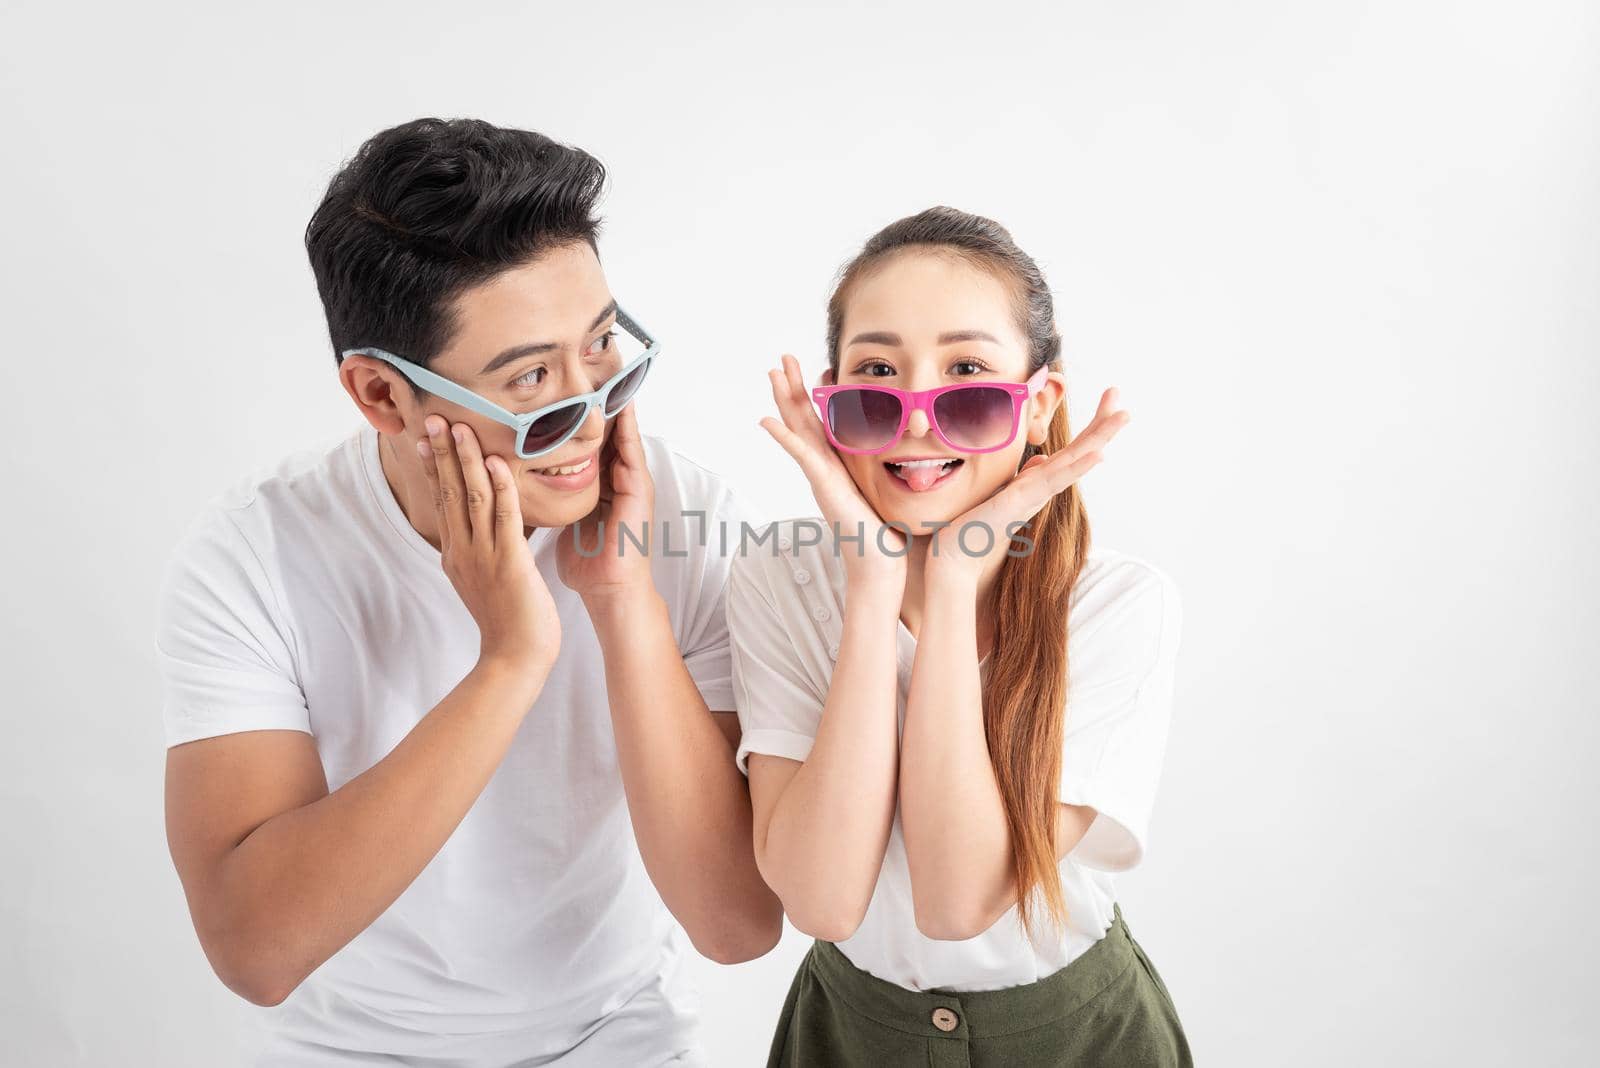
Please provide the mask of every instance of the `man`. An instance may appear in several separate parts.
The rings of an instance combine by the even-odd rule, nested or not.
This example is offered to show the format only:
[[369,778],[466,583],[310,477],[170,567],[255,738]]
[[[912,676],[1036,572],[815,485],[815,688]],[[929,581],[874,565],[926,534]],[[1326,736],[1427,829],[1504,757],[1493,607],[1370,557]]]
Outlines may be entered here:
[[731,963],[762,955],[778,940],[782,912],[753,864],[748,796],[732,757],[737,737],[722,600],[727,558],[707,549],[706,525],[738,522],[738,509],[719,479],[638,432],[629,396],[652,361],[618,342],[642,330],[617,307],[597,258],[595,205],[605,173],[593,157],[537,134],[466,120],[421,119],[377,134],[333,179],[305,234],[344,388],[366,423],[332,452],[294,458],[216,502],[176,551],[164,584],[158,642],[166,687],[168,839],[202,946],[221,980],[270,1012],[266,1065],[354,1064],[619,1066],[696,1063],[695,1014],[680,971],[681,929],[706,957]]

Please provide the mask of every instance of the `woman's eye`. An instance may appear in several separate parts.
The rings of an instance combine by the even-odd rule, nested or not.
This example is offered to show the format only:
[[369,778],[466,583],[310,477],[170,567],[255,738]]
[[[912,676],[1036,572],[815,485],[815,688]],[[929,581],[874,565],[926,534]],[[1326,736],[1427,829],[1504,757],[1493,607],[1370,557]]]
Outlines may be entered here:
[[[980,374],[988,369],[982,364],[971,360],[961,360],[952,365],[951,371],[958,376],[967,376]],[[960,370],[967,367],[971,370]]]
[[588,351],[588,355],[600,355],[609,351],[614,347],[616,335],[615,331],[610,331],[595,340],[591,345]]
[[887,377],[895,374],[894,368],[889,364],[879,361],[875,361],[864,364],[857,368],[856,373],[872,377]]
[[541,366],[534,368],[513,380],[511,384],[515,387],[531,387],[540,384],[547,373],[547,369]]

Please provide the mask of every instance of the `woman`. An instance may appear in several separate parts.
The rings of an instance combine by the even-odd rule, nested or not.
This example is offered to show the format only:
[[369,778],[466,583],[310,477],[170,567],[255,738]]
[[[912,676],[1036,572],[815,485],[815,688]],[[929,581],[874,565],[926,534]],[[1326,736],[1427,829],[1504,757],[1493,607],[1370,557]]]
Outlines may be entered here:
[[1092,548],[1078,481],[1127,419],[1109,389],[1084,434],[1070,438],[1051,296],[1038,267],[994,221],[937,207],[885,227],[844,270],[829,305],[826,385],[808,392],[792,356],[770,377],[781,416],[761,423],[807,474],[823,518],[779,523],[772,544],[737,555],[730,575],[728,615],[741,740],[736,759],[749,778],[758,866],[797,928],[817,939],[793,981],[773,1041],[768,1065],[1095,1065],[1190,1065],[1189,1049],[1167,989],[1121,919],[1111,874],[1139,862],[1167,733],[1181,610],[1174,587],[1162,571],[1126,555]]

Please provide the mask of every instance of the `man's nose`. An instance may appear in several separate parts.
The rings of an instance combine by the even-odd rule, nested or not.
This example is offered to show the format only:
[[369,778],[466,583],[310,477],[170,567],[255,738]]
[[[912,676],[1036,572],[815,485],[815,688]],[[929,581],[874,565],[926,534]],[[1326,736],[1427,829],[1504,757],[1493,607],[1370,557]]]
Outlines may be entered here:
[[575,433],[574,437],[583,440],[598,440],[603,434],[606,421],[599,406],[590,409],[580,429]]

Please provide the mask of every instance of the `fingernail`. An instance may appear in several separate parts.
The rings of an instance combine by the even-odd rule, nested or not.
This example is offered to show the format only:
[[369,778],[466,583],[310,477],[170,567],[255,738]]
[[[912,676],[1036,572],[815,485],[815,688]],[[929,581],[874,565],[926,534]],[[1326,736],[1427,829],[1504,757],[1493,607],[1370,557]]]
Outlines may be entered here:
[[418,440],[416,443],[416,449],[420,457],[425,459],[429,454],[429,446],[427,440]]
[[450,428],[451,430],[452,436],[456,443],[460,444],[464,442],[464,432],[460,426]]

